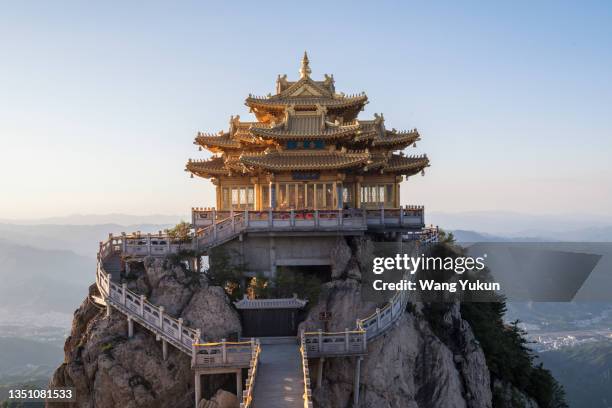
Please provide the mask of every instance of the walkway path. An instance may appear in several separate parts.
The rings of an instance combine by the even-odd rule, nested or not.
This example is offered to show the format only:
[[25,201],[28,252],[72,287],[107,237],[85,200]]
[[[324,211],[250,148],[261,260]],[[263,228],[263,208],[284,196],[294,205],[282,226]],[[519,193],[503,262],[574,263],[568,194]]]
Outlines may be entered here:
[[297,344],[265,344],[262,348],[259,364],[257,379],[255,383],[253,404],[253,408],[295,408],[304,406],[303,396],[304,392],[303,372],[302,372],[300,352]]

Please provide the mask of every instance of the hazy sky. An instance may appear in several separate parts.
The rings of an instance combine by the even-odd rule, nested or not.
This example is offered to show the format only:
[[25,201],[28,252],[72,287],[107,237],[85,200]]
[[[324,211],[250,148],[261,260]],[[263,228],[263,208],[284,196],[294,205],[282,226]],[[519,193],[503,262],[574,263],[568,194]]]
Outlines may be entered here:
[[610,2],[314,2],[180,2],[20,2],[3,2],[0,14],[0,218],[31,218],[79,213],[186,214],[191,207],[213,204],[211,183],[199,178],[190,179],[183,170],[186,159],[205,157],[192,143],[196,132],[226,130],[230,114],[250,118],[243,99],[250,93],[264,95],[274,91],[276,74],[285,73],[295,80],[303,51],[308,49],[314,79],[333,72],[339,92],[367,92],[370,102],[361,118],[370,118],[374,112],[384,112],[388,128],[418,128],[423,138],[409,153],[427,153],[432,161],[425,177],[415,176],[403,185],[402,202],[426,205],[430,211],[507,210],[532,213],[612,213],[612,6]]

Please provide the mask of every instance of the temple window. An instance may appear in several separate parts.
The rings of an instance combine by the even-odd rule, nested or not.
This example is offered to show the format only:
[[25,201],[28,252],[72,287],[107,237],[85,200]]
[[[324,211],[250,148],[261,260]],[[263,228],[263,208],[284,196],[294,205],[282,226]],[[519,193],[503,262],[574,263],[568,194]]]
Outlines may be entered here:
[[366,207],[374,208],[378,208],[382,206],[389,208],[393,207],[394,203],[394,184],[378,184],[374,185],[361,185],[361,204]]
[[353,186],[351,185],[346,185],[342,187],[342,196],[343,206],[349,207],[353,206],[354,199],[353,198]]
[[250,209],[251,210],[255,208],[254,190],[253,186],[236,186],[232,187],[222,187],[222,200],[221,205],[223,209],[227,210],[231,209],[238,210]]
[[261,207],[262,209],[266,209],[270,207],[270,191],[269,186],[265,185],[263,185],[261,191]]

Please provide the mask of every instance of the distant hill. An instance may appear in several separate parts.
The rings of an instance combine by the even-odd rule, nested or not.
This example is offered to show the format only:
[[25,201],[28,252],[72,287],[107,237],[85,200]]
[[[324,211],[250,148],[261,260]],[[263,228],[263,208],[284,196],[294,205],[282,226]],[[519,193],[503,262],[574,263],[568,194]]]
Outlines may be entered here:
[[552,373],[559,382],[564,386],[568,402],[571,407],[607,408],[612,406],[612,341],[605,341],[541,353],[540,358],[544,364]]
[[177,224],[135,224],[125,225],[115,224],[81,225],[42,224],[32,225],[8,224],[0,224],[0,239],[14,243],[44,249],[70,250],[80,255],[95,258],[99,242],[105,240],[109,233],[115,233],[141,231],[145,233],[149,232],[154,233],[171,227]]
[[437,225],[448,230],[464,230],[477,231],[487,234],[497,235],[512,238],[532,237],[544,241],[563,241],[574,242],[578,241],[597,242],[612,242],[612,215],[577,214],[547,215],[537,215],[501,211],[451,212],[426,212],[426,223]]
[[43,225],[47,224],[64,225],[88,225],[113,224],[124,225],[147,224],[170,224],[174,225],[182,220],[189,220],[191,215],[188,213],[181,215],[163,215],[159,214],[145,215],[135,215],[114,213],[116,214],[76,214],[64,216],[43,218],[19,219],[20,220],[8,219],[0,219],[0,223],[20,225]]
[[490,234],[467,230],[450,230],[453,234],[457,242],[462,243],[496,242],[542,242],[542,239],[535,237],[506,237],[498,236]]
[[94,258],[81,256],[67,250],[45,250],[16,244],[0,240],[0,308],[13,310],[17,312],[57,312],[72,313],[86,295],[88,286],[94,282],[95,266]]

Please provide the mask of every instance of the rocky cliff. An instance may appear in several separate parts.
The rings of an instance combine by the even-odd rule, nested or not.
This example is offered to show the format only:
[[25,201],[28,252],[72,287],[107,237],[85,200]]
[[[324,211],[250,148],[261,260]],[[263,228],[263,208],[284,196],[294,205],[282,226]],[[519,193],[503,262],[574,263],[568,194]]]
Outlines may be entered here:
[[[432,321],[430,305],[417,303],[409,305],[392,330],[370,342],[361,367],[360,408],[479,408],[523,406],[537,408],[537,404],[512,385],[492,378],[483,349],[472,328],[462,315],[460,304],[450,304]],[[106,317],[105,310],[92,303],[88,296],[75,313],[71,334],[65,343],[65,361],[56,371],[51,382],[51,386],[70,386],[76,388],[77,406],[81,408],[142,407],[193,407],[193,377],[188,356],[169,346],[169,357],[164,362],[160,344],[151,333],[136,324],[134,337],[128,339],[126,318],[117,311]],[[130,272],[125,277],[131,290],[144,294],[155,304],[164,306],[167,312],[176,317],[182,317],[186,325],[200,329],[207,340],[236,337],[241,331],[240,320],[222,288],[209,286],[184,267],[180,262],[150,258],[131,265]],[[369,315],[381,304],[362,301],[361,282],[373,250],[372,240],[365,238],[344,239],[340,238],[333,249],[331,282],[324,283],[319,300],[310,309],[299,329],[337,331],[354,328],[356,319]],[[350,358],[329,358],[324,363],[323,387],[312,389],[316,408],[347,408],[352,406],[354,360]],[[200,408],[233,408],[237,406],[234,376],[207,376],[202,392],[209,399],[201,401]],[[332,312],[331,320],[324,323],[319,320],[320,312]],[[311,372],[313,376],[319,361],[311,361]]]
[[[106,317],[105,310],[92,303],[88,296],[75,313],[71,333],[65,344],[65,362],[55,371],[50,386],[75,386],[78,408],[153,407],[193,407],[194,383],[189,356],[169,346],[168,360],[163,361],[161,344],[153,334],[136,324],[134,336],[128,339],[126,317],[113,309],[110,317]],[[153,303],[164,306],[169,314],[183,318],[186,325],[201,329],[205,340],[236,336],[241,332],[240,320],[221,287],[207,286],[178,262],[150,258],[141,263],[132,264],[130,273],[126,276],[130,289],[146,295]],[[208,376],[203,383],[204,395],[215,396],[216,400],[231,400],[221,389],[235,393],[235,379],[231,376]],[[205,406],[217,408],[223,406],[214,401]],[[233,404],[224,403],[223,407],[238,406],[234,395]],[[91,292],[96,292],[96,288],[92,285]]]
[[[492,382],[485,355],[468,322],[462,318],[459,304],[451,304],[445,312],[436,327],[432,327],[425,304],[409,304],[403,316],[395,323],[395,328],[370,343],[361,367],[360,408],[416,408],[433,407],[456,408],[488,408],[493,406]],[[372,242],[367,239],[360,238],[347,241],[339,240],[334,249],[332,273],[334,279],[324,285],[319,301],[299,328],[309,331],[320,329],[331,331],[340,331],[346,328],[355,328],[355,319],[371,314],[378,305],[362,301],[360,280],[373,247]],[[312,390],[316,406],[328,408],[344,408],[352,406],[354,360],[350,358],[332,358],[325,361],[322,388]],[[509,400],[518,396],[530,407],[537,407],[534,401],[515,391],[506,391]],[[324,323],[319,321],[318,316],[325,311],[333,312],[331,320]],[[312,361],[311,373],[316,373],[315,368],[319,361]],[[509,402],[506,406],[516,406]]]

